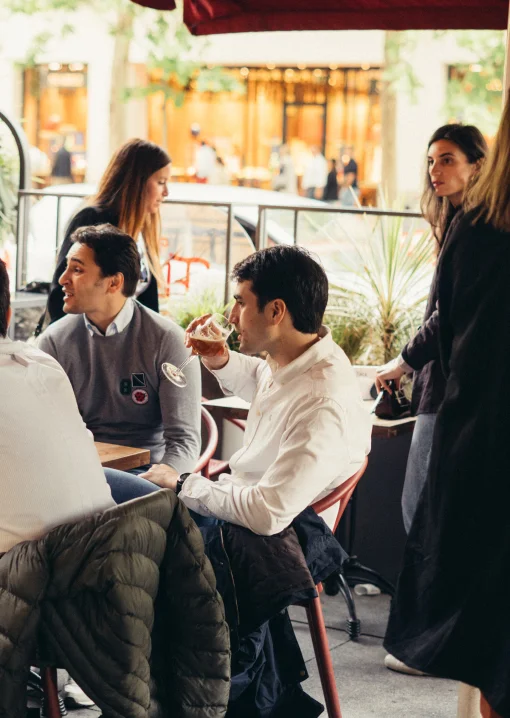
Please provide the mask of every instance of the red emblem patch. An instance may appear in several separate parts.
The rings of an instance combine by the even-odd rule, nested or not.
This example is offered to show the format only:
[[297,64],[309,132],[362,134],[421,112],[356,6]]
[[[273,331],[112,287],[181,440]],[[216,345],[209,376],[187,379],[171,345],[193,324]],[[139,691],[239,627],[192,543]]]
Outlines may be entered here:
[[147,403],[149,398],[148,393],[145,389],[134,389],[131,395],[132,401],[136,404],[142,405]]

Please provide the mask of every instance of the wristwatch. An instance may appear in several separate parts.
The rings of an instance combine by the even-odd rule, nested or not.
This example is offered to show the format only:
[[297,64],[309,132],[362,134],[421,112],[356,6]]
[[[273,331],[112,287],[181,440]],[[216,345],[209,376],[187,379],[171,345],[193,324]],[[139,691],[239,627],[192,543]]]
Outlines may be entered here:
[[191,472],[189,472],[181,474],[177,481],[175,492],[177,495],[179,494],[186,479],[187,479]]

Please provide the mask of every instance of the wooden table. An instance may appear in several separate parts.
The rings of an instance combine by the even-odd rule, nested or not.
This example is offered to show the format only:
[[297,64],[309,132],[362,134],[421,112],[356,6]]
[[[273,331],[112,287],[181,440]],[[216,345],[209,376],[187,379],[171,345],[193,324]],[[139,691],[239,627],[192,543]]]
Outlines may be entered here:
[[101,442],[94,442],[97,449],[102,466],[106,468],[113,468],[125,471],[143,466],[150,463],[150,450]]
[[[228,396],[203,402],[206,408],[220,410],[222,418],[227,418],[246,419],[251,404],[236,396]],[[383,420],[373,415],[373,423],[372,436],[380,438],[392,438],[413,431],[416,417],[410,417],[394,421]],[[374,402],[366,400],[365,404],[368,412],[370,412]]]

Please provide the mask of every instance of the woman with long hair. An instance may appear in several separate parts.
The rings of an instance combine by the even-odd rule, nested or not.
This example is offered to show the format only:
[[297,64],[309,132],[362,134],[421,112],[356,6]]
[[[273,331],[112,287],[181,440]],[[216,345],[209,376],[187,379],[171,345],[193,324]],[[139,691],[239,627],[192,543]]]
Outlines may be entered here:
[[162,201],[168,194],[167,183],[170,178],[171,160],[167,153],[154,143],[139,139],[133,139],[124,144],[113,156],[100,182],[97,194],[74,216],[67,228],[64,240],[61,245],[51,286],[47,309],[51,322],[63,316],[63,293],[58,281],[66,266],[66,257],[71,245],[71,235],[79,227],[109,223],[124,231],[137,241],[141,258],[141,276],[136,295],[138,300],[148,308],[158,311],[158,284],[164,284],[159,258],[160,214],[159,210]]
[[[399,379],[406,373],[414,372],[412,411],[417,417],[408,459],[402,498],[403,521],[407,533],[410,529],[418,500],[426,478],[436,414],[444,394],[445,381],[439,358],[437,292],[437,269],[432,282],[423,323],[418,332],[403,349],[400,356],[379,369],[376,378],[377,389],[389,389],[387,382],[391,379]],[[425,183],[421,206],[424,217],[430,224],[440,253],[452,222],[461,207],[466,191],[478,174],[487,152],[487,145],[480,131],[475,126],[456,124],[442,126],[434,132],[428,144]]]
[[479,178],[465,199],[465,213],[453,227],[438,265],[439,339],[442,365],[446,376],[444,399],[438,413],[428,477],[411,528],[384,646],[408,665],[437,676],[456,679],[481,689],[489,706],[484,705],[484,715],[510,717],[510,620],[506,585],[510,563],[510,524],[508,518],[510,495],[508,438],[510,434],[510,383],[508,379],[508,360],[510,353],[510,104],[508,100],[495,141]]

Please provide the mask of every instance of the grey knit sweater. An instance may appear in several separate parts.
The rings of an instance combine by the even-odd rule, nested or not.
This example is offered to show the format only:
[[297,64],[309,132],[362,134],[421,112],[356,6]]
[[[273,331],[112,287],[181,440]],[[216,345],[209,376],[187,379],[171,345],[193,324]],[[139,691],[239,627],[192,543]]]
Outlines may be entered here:
[[95,440],[151,449],[151,463],[166,463],[181,473],[192,471],[200,452],[200,412],[201,384],[199,361],[193,361],[185,370],[189,385],[184,388],[177,388],[162,375],[161,365],[164,361],[178,365],[188,357],[190,351],[185,348],[183,330],[171,321],[135,302],[134,314],[128,325],[120,333],[107,337],[89,333],[82,314],[66,316],[49,326],[40,338],[38,347],[52,356],[61,364],[71,381],[84,422],[94,435]]

